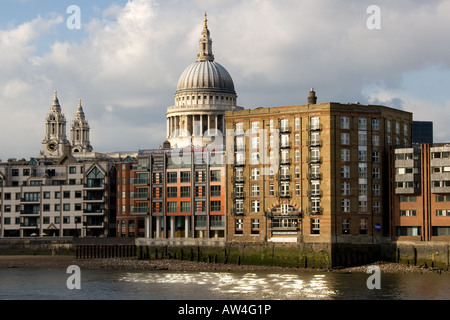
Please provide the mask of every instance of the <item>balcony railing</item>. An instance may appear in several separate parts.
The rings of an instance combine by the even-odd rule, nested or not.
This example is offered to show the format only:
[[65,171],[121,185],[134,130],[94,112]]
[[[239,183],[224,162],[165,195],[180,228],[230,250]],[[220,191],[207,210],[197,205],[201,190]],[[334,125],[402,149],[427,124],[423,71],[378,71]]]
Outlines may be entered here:
[[320,173],[308,173],[307,175],[307,179],[312,180],[321,180],[322,178],[322,174]]
[[245,194],[242,190],[241,192],[232,192],[232,198],[237,199],[241,199],[245,198]]
[[94,182],[92,183],[88,183],[84,184],[84,188],[103,188],[105,187],[105,183],[98,183]]
[[308,124],[306,127],[308,131],[318,131],[322,130],[322,124],[316,124],[314,125]]
[[290,181],[291,179],[291,175],[287,174],[281,174],[280,176],[280,180],[283,181]]
[[323,214],[323,208],[321,207],[317,208],[307,207],[307,210],[306,210],[309,215],[319,215]]
[[288,191],[280,191],[282,192],[278,192],[277,195],[278,197],[283,198],[289,198],[290,196],[290,192]]
[[279,131],[281,133],[290,133],[291,131],[291,127],[289,126],[280,126]]
[[318,147],[322,146],[322,141],[320,140],[307,140],[307,146],[312,147]]
[[322,157],[314,157],[310,156],[307,158],[307,162],[310,163],[321,163],[322,161]]
[[234,208],[232,212],[233,215],[237,216],[241,216],[245,215],[246,211],[244,208]]
[[323,193],[322,195],[322,190],[308,190],[307,193],[308,196],[311,197],[322,197]]

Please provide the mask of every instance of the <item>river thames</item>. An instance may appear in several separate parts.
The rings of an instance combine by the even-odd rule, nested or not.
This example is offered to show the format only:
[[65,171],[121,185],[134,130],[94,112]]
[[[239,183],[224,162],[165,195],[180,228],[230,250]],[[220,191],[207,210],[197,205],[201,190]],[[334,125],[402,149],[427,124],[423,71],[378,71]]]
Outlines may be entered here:
[[61,268],[50,269],[34,268],[0,268],[0,299],[5,300],[162,300],[362,300],[450,300],[450,273],[380,273],[380,288],[368,289],[367,282],[371,274],[361,273],[346,273],[319,271],[302,271],[296,270],[283,272],[271,271],[263,271],[249,272],[245,271],[213,272],[155,270],[143,270],[133,271],[110,269],[80,270],[80,289],[68,289],[67,280],[72,275]]

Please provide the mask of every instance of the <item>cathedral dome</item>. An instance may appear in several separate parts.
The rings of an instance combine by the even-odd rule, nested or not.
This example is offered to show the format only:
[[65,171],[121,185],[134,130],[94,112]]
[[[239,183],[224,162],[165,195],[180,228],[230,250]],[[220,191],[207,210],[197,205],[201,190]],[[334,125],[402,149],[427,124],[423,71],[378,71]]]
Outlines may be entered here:
[[201,60],[193,63],[184,70],[178,81],[177,89],[177,93],[183,93],[189,91],[205,91],[229,93],[235,93],[233,80],[227,70],[217,62],[209,60]]

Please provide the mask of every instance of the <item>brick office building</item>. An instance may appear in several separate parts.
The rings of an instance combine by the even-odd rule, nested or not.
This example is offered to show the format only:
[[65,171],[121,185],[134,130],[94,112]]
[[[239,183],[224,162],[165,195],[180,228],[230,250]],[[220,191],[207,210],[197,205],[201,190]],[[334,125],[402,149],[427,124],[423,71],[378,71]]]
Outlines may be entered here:
[[140,150],[135,162],[119,164],[118,177],[118,196],[117,235],[125,237],[144,237],[154,239],[181,239],[206,238],[225,239],[225,168],[223,147],[216,147],[211,150],[206,147],[188,147],[186,148],[175,148]]
[[444,240],[450,240],[450,144],[417,144],[410,148],[398,148],[391,151],[391,176],[396,178],[392,179],[391,189],[391,210],[390,214],[391,226],[390,232],[393,240],[439,241]]
[[316,103],[315,91],[311,90],[307,104],[291,106],[226,112],[227,181],[232,182],[227,185],[227,241],[275,242],[366,243],[376,243],[388,234],[388,168],[387,153],[389,146],[409,146],[411,142],[411,132],[412,114],[384,106],[334,103]]

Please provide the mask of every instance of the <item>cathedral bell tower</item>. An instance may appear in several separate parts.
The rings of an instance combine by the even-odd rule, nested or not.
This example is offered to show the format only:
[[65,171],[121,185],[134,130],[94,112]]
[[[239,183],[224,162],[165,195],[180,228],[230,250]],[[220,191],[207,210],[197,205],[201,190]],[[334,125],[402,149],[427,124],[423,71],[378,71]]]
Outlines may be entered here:
[[75,117],[70,128],[70,142],[73,154],[89,152],[93,151],[92,150],[92,146],[90,145],[89,136],[90,129],[83,110],[81,103],[81,98],[78,103],[78,107],[76,112]]
[[61,109],[57,95],[57,93],[55,90],[53,102],[51,106],[50,111],[47,115],[46,119],[45,124],[46,131],[44,139],[42,142],[42,148],[41,155],[45,157],[61,157],[64,152],[64,146],[68,143],[66,135],[66,120],[64,115],[62,114]]

